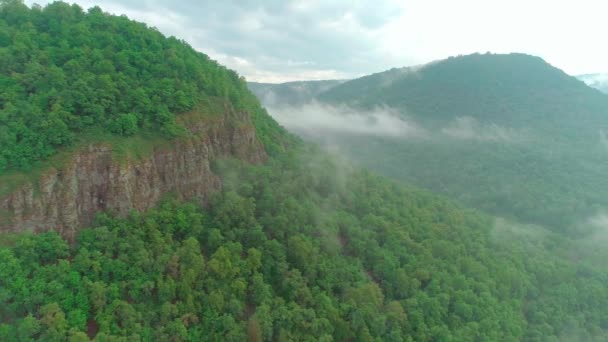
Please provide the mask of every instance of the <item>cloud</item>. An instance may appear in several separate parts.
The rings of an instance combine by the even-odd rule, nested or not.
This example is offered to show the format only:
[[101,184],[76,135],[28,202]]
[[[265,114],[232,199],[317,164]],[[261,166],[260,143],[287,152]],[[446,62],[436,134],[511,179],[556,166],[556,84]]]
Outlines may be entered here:
[[512,243],[516,241],[522,242],[529,247],[532,247],[541,243],[550,235],[555,234],[543,226],[515,221],[496,216],[495,215],[493,226],[491,230],[491,236],[494,241],[500,243]]
[[568,255],[574,260],[579,260],[583,259],[594,264],[603,266],[608,255],[606,248],[608,244],[608,215],[606,211],[600,211],[585,220],[581,220],[577,226],[578,234],[573,238],[571,246],[569,246]]
[[[576,74],[590,73],[607,70],[608,50],[602,46],[606,8],[605,2],[593,0],[569,2],[515,0],[501,3],[478,0],[464,0],[457,2],[439,0],[383,1],[361,0],[268,0],[262,1],[240,0],[213,1],[127,0],[72,0],[85,8],[97,5],[114,14],[125,14],[135,20],[143,21],[168,35],[174,35],[189,42],[192,46],[254,81],[276,82],[336,78],[351,78],[391,68],[423,63],[456,55],[478,52],[521,52],[538,55],[551,63]],[[29,4],[36,2],[46,4],[52,0],[25,0]],[[547,8],[551,8],[551,16],[546,16]],[[511,25],[515,19],[519,25]]]
[[299,106],[285,106],[269,107],[268,111],[280,124],[297,133],[315,137],[325,137],[334,134],[342,134],[391,137],[396,138],[422,138],[427,135],[426,131],[412,122],[406,120],[397,112],[387,107],[378,107],[372,110],[366,111],[357,110],[345,105],[335,106],[314,102]]
[[608,73],[600,74],[602,73],[598,74],[582,75],[578,77],[586,83],[591,85],[594,84],[608,83]]
[[483,124],[474,118],[470,117],[458,117],[441,130],[442,134],[450,138],[458,140],[468,140],[494,142],[515,142],[523,140],[523,134],[514,129],[502,127],[495,124]]
[[597,89],[603,92],[608,93],[608,72],[603,74],[591,74],[576,76],[581,80],[589,86]]
[[589,225],[594,228],[594,232],[591,240],[598,242],[604,242],[604,243],[608,242],[608,214],[604,213],[599,213],[588,220]]
[[315,140],[334,143],[333,138],[337,135],[349,135],[372,136],[405,139],[420,139],[437,142],[449,140],[510,144],[527,141],[528,135],[518,129],[507,128],[494,124],[484,124],[471,117],[458,117],[440,129],[427,129],[402,113],[387,106],[379,106],[371,110],[365,110],[351,107],[347,105],[333,105],[312,101],[304,104],[294,105],[287,105],[271,91],[264,93],[262,100],[271,115],[282,125],[293,132]]
[[185,40],[197,49],[246,76],[251,81],[276,82],[299,79],[314,79],[343,78],[377,70],[378,52],[377,43],[383,26],[400,15],[401,10],[396,1],[386,1],[379,3],[368,1],[331,1],[313,0],[309,1],[291,0],[242,1],[232,0],[223,1],[113,0],[96,1],[86,0],[74,1],[87,9],[97,4],[106,11],[117,14],[125,14],[133,19],[143,21],[168,35],[175,35]]
[[600,143],[604,148],[608,149],[608,137],[603,129],[600,129],[599,131],[599,135]]

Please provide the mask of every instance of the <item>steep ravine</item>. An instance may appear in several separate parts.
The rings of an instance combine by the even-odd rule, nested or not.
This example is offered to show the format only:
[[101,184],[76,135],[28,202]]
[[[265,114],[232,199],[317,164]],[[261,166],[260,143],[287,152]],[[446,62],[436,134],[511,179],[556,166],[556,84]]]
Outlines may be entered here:
[[0,232],[29,230],[37,232],[55,230],[68,240],[73,240],[78,228],[89,225],[98,211],[107,211],[123,216],[134,209],[140,211],[154,207],[164,194],[173,193],[180,199],[206,201],[211,193],[220,189],[221,185],[220,179],[210,170],[210,164],[215,158],[234,157],[254,163],[262,162],[266,157],[266,153],[256,137],[255,130],[247,113],[237,112],[226,104],[223,114],[208,120],[202,120],[187,125],[192,137],[178,139],[169,147],[155,147],[152,153],[144,158],[121,160],[114,159],[111,144],[91,144],[80,149],[60,168],[48,169],[37,182],[24,184],[11,194],[0,199],[0,209],[10,217],[0,224]]

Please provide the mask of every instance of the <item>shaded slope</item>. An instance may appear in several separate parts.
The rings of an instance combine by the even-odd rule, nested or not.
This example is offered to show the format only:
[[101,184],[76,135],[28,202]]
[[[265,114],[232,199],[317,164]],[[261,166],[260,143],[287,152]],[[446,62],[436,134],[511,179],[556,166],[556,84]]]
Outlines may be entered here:
[[414,69],[396,69],[347,82],[320,95],[320,99],[328,102],[347,103],[367,107],[383,104],[405,110],[414,117],[426,121],[432,122],[466,116],[499,124],[509,124],[519,128],[533,124],[539,128],[573,132],[579,127],[589,129],[592,124],[605,123],[604,112],[608,106],[608,97],[592,91],[580,81],[549,65],[540,58],[521,54],[498,55],[476,54],[451,58]]
[[602,194],[608,192],[608,183],[603,175],[608,171],[606,133],[608,126],[608,97],[588,87],[582,82],[549,65],[539,58],[520,54],[502,55],[476,55],[451,58],[414,69],[394,69],[347,82],[320,95],[319,99],[330,105],[351,106],[360,112],[380,106],[388,106],[400,113],[403,119],[420,125],[428,131],[427,139],[370,137],[348,134],[312,138],[338,146],[354,160],[383,173],[443,193],[495,214],[543,224],[553,228],[573,232],[591,216],[608,207],[608,202]]

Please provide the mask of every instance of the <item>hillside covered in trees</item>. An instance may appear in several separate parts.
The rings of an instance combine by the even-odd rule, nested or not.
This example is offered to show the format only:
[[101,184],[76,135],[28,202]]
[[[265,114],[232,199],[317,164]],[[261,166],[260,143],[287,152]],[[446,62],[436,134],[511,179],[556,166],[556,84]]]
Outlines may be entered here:
[[252,116],[255,132],[269,156],[267,162],[256,165],[233,159],[214,160],[211,167],[223,184],[207,203],[178,201],[170,192],[158,207],[124,217],[100,212],[91,227],[83,227],[70,245],[55,232],[0,233],[0,341],[379,341],[482,341],[607,340],[608,331],[606,251],[589,239],[573,240],[538,227],[495,218],[467,208],[448,199],[356,169],[290,135],[268,116],[240,77],[179,41],[125,18],[58,2],[43,8],[29,8],[18,1],[1,0],[0,5],[0,31],[1,55],[3,85],[0,127],[5,172],[31,173],[30,165],[45,167],[45,160],[95,135],[124,138],[125,148],[140,135],[171,137],[187,134],[178,123],[179,114],[202,103],[224,102]]
[[607,277],[601,250],[590,256],[587,244],[576,245],[556,235],[491,219],[424,192],[405,188],[372,175],[353,170],[315,151],[300,150],[257,167],[229,161],[216,165],[224,180],[224,187],[205,211],[195,205],[169,201],[152,211],[121,220],[101,214],[93,228],[83,230],[74,246],[70,247],[54,233],[15,236],[8,247],[0,249],[0,339],[9,341],[36,338],[44,340],[86,340],[88,336],[103,340],[122,337],[128,340],[239,341],[248,340],[367,341],[488,341],[603,340],[608,337],[606,304],[608,300]]
[[[94,7],[85,12],[80,6],[58,2],[44,8],[36,7],[28,8],[19,1],[3,0],[0,4],[0,142],[0,171],[30,169],[32,165],[53,155],[58,149],[75,144],[82,132],[108,133],[120,136],[133,136],[139,132],[164,137],[176,137],[184,132],[175,120],[177,114],[192,110],[199,102],[212,102],[215,97],[226,99],[239,110],[248,109],[261,129],[270,123],[264,121],[267,116],[247,88],[244,79],[174,37],[166,38],[158,31],[124,17],[111,16]],[[270,150],[275,142],[268,138],[265,142]],[[267,135],[271,136],[270,127],[265,127]]]
[[[608,184],[604,176],[608,171],[608,144],[606,138],[608,127],[608,96],[593,89],[537,57],[521,54],[475,54],[455,57],[414,68],[393,69],[346,82],[320,94],[316,100],[322,103],[313,109],[316,114],[339,107],[342,114],[353,112],[363,116],[383,110],[403,121],[403,125],[414,128],[415,134],[383,134],[365,135],[339,130],[323,135],[313,128],[309,131],[299,125],[300,133],[318,142],[326,143],[360,164],[394,178],[445,194],[469,205],[497,215],[543,225],[549,228],[575,235],[588,228],[588,219],[608,207]],[[297,108],[274,106],[273,110],[289,118],[289,112],[300,113]],[[348,127],[352,116],[345,116],[343,126]]]

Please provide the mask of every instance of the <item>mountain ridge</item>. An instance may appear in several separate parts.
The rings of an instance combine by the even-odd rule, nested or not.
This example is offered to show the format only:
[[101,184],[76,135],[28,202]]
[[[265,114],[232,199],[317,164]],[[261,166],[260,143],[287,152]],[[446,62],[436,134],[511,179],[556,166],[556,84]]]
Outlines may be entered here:
[[[540,58],[523,54],[472,54],[434,62],[414,69],[396,68],[343,83],[320,94],[315,100],[320,104],[309,107],[303,106],[305,114],[295,106],[275,106],[270,108],[277,116],[289,118],[285,123],[298,123],[293,127],[310,140],[338,148],[355,162],[398,180],[403,180],[433,191],[446,194],[467,204],[494,214],[546,225],[564,231],[577,231],[576,227],[608,205],[597,193],[597,185],[608,192],[608,185],[599,174],[608,171],[602,134],[607,128],[608,96],[590,88],[581,81],[550,65]],[[367,122],[374,124],[373,116],[379,111],[391,116],[393,122],[397,117],[405,127],[419,127],[428,134],[428,139],[412,139],[406,134],[400,138],[379,134],[367,136],[346,131],[339,135],[340,127],[349,127],[349,118],[372,116]],[[299,115],[316,115],[322,123],[307,131],[304,121],[289,116],[290,111]],[[331,123],[335,134],[319,134],[324,119]],[[336,124],[340,117],[335,113],[342,114],[343,124]]]
[[[465,115],[483,119],[500,120],[505,119],[495,115],[495,105],[505,106],[528,97],[534,100],[526,103],[534,108],[528,110],[527,115],[540,115],[535,110],[546,111],[539,102],[549,98],[562,100],[562,93],[575,97],[582,93],[588,97],[595,96],[595,102],[601,101],[603,106],[608,103],[606,97],[589,93],[583,83],[547,63],[539,57],[516,53],[512,54],[476,54],[453,57],[428,64],[417,69],[413,72],[403,73],[403,69],[394,69],[360,78],[340,85],[320,95],[319,100],[330,102],[346,102],[358,94],[355,105],[366,107],[374,103],[380,103],[398,108],[402,106],[409,109],[414,115],[445,115],[449,112],[452,117]],[[438,93],[434,103],[421,103],[419,98],[433,91]],[[478,108],[471,105],[478,101],[483,101],[485,97],[494,97],[487,107]],[[400,77],[385,86],[380,78],[396,74]],[[365,85],[374,91],[357,89],[358,85]],[[531,89],[536,89],[536,94],[527,92]],[[514,114],[518,113],[509,108],[504,108]],[[539,93],[537,89],[544,89],[546,93]],[[575,103],[584,107],[582,100]],[[509,98],[501,98],[500,94]]]
[[178,191],[180,199],[206,201],[211,193],[220,189],[220,179],[210,171],[210,165],[216,157],[234,157],[257,162],[265,160],[267,155],[281,151],[294,140],[271,119],[238,75],[174,37],[168,37],[142,23],[104,13],[98,6],[85,11],[77,5],[58,2],[42,7],[28,7],[20,1],[3,1],[0,5],[0,27],[12,36],[1,40],[0,82],[5,88],[0,97],[0,194],[0,231],[44,231],[55,228],[66,238],[73,240],[78,229],[91,223],[96,212],[106,210],[125,216],[133,209],[144,210],[151,208],[167,193]]

